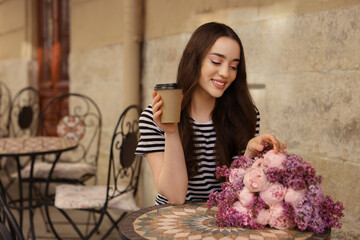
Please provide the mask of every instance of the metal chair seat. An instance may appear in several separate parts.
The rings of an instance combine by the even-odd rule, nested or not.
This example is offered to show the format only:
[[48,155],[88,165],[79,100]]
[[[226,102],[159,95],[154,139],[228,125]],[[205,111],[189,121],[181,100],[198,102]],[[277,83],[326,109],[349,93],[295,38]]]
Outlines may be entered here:
[[[85,178],[88,178],[96,174],[96,167],[90,164],[85,163],[81,162],[72,163],[66,162],[60,162],[56,164],[51,176],[53,180],[69,179],[70,181],[74,181],[83,182]],[[48,177],[53,164],[46,162],[36,162],[34,165],[33,178],[38,179],[44,179],[44,182]],[[29,178],[30,174],[30,165],[27,166],[21,170],[21,178]],[[10,175],[14,178],[18,178],[17,174],[19,173],[15,172]]]
[[[82,186],[76,185],[64,184],[56,187],[55,200],[55,207],[62,209],[83,209],[100,208],[104,207],[106,201],[107,185],[97,186]],[[136,211],[140,209],[137,205],[132,191],[126,191],[126,186],[121,186],[122,189],[116,197],[112,197],[107,203],[109,209],[124,211]],[[109,186],[109,194],[113,196],[115,187],[113,186]]]

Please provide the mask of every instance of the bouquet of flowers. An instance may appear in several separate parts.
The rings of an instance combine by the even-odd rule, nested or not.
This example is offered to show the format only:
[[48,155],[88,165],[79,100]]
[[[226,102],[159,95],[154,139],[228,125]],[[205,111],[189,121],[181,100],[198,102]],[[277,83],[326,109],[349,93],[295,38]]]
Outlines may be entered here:
[[293,154],[275,154],[273,150],[266,149],[256,157],[248,157],[242,156],[235,159],[230,167],[223,166],[216,169],[216,178],[225,178],[225,182],[222,185],[222,191],[210,193],[207,203],[208,208],[217,206],[216,221],[218,226],[223,227],[246,227],[254,229],[261,229],[267,225],[279,229],[286,229],[296,227],[301,230],[313,231],[318,234],[323,232],[328,228],[341,228],[340,218],[344,216],[343,212],[344,208],[342,203],[338,201],[334,202],[331,196],[327,196],[323,195],[321,185],[322,177],[316,175],[316,171],[309,162],[303,161],[301,157]]

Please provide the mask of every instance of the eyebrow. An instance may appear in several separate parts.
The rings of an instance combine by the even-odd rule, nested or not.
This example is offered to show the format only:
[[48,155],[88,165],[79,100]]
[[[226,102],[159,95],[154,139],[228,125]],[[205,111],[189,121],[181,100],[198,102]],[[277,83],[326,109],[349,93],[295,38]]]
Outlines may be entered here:
[[[223,58],[225,58],[225,55],[218,53],[209,53],[209,55],[213,55]],[[232,60],[234,61],[241,62],[239,61],[241,60],[236,58],[234,59]]]

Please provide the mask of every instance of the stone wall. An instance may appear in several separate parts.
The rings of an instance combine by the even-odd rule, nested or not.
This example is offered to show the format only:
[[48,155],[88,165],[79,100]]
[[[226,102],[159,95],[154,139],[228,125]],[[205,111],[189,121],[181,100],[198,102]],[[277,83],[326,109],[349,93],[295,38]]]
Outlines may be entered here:
[[121,84],[122,76],[122,65],[120,59],[122,59],[122,46],[120,43],[119,45],[115,45],[103,47],[86,51],[81,51],[73,52],[70,56],[70,67],[69,71],[71,80],[70,91],[84,94],[91,97],[97,104],[101,111],[103,124],[102,131],[98,169],[98,180],[99,184],[106,184],[106,180],[110,147],[110,143],[116,122],[120,115],[122,110],[120,100],[122,92]]
[[17,0],[10,1],[0,1],[0,81],[6,82],[10,89],[13,97],[21,88],[30,85],[36,87],[37,81],[37,69],[36,62],[34,58],[33,44],[35,31],[31,31],[30,27],[34,26],[32,21],[30,19],[33,15],[33,9],[27,1]]
[[360,89],[360,54],[357,50],[360,37],[360,6],[352,7],[294,16],[265,20],[234,27],[242,38],[245,48],[250,82],[262,83],[266,85],[265,97],[263,101],[261,110],[263,122],[261,132],[270,131],[287,142],[289,151],[303,156],[304,160],[312,162],[318,171],[324,178],[323,184],[324,192],[343,202],[345,207],[344,230],[356,231],[349,226],[360,223],[360,189],[357,184],[360,178],[356,173],[360,170],[360,141],[358,137],[360,132],[360,124],[359,109],[360,99],[356,97]]

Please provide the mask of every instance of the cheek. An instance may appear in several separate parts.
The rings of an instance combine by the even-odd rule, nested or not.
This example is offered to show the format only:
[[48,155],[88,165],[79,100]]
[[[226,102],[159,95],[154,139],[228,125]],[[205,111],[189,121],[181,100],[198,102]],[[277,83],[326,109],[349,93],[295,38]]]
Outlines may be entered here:
[[231,83],[235,81],[237,73],[238,72],[235,72],[231,74],[231,78],[229,79],[231,79]]
[[236,75],[235,73],[234,77],[231,78],[232,80],[228,82],[226,89],[231,86],[231,83],[232,85],[235,80],[236,76]]

